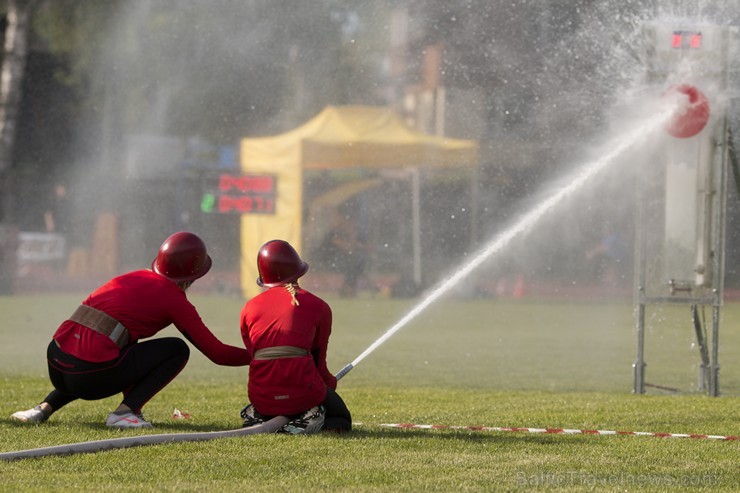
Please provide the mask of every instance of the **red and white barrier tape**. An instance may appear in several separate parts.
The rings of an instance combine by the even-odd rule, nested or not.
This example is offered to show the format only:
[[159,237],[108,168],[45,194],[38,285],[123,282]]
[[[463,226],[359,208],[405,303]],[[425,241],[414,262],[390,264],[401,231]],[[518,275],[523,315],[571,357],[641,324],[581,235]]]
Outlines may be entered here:
[[424,424],[401,423],[399,424],[380,424],[381,427],[413,429],[455,430],[474,431],[515,432],[554,434],[574,435],[576,434],[599,435],[621,435],[678,438],[710,439],[717,440],[740,440],[740,436],[731,436],[696,434],[664,433],[656,432],[617,431],[603,430],[572,429],[550,428],[518,428],[504,427],[470,426],[430,425]]

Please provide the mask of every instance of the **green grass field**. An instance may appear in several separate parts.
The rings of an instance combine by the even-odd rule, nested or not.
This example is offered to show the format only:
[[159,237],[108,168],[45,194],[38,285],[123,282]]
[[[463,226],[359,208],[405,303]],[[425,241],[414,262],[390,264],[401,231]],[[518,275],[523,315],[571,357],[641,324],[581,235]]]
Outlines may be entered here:
[[[665,307],[649,312],[646,339],[647,383],[680,389],[677,393],[649,388],[647,395],[631,395],[635,337],[633,306],[629,303],[551,303],[453,300],[429,308],[360,363],[340,383],[338,389],[352,411],[357,430],[345,435],[324,434],[302,437],[262,435],[0,463],[0,491],[396,491],[677,491],[738,491],[740,441],[624,436],[563,435],[452,430],[415,430],[380,427],[384,423],[413,423],[442,425],[594,429],[740,436],[740,305],[728,304],[722,309],[720,398],[708,398],[697,386],[699,362],[688,307]],[[109,430],[102,423],[120,399],[72,403],[42,426],[21,426],[7,419],[12,412],[36,404],[49,390],[43,353],[52,332],[81,299],[83,295],[0,297],[0,452],[152,433],[194,432],[239,428],[238,412],[246,402],[246,369],[216,367],[196,351],[182,374],[149,403],[145,411],[157,428],[149,432]],[[371,299],[343,300],[327,298],[336,314],[328,364],[335,372],[359,355],[412,307],[413,301]],[[203,296],[192,297],[204,320],[223,340],[240,345],[237,323],[241,300]],[[190,420],[172,420],[174,408],[190,412]],[[161,335],[177,335],[173,327]]]

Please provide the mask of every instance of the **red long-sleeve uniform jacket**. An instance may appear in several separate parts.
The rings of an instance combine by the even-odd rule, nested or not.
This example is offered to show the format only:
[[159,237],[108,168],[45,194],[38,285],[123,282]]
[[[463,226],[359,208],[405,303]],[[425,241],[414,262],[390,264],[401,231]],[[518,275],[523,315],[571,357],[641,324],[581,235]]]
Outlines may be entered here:
[[[204,324],[195,308],[188,300],[185,293],[172,281],[149,270],[138,270],[115,277],[89,295],[83,303],[107,314],[126,327],[129,332],[129,344],[154,335],[166,327],[172,324],[200,351],[214,363],[227,366],[243,366],[249,364],[251,358],[245,349],[222,343]],[[110,338],[80,324],[67,320],[60,325],[53,337],[64,352],[85,361],[102,362],[114,359],[119,355],[120,349]]]
[[335,390],[338,381],[328,370],[326,362],[328,342],[331,331],[332,313],[329,305],[318,297],[303,289],[297,291],[298,306],[291,304],[292,296],[283,286],[269,289],[248,301],[241,312],[241,333],[246,347],[252,357],[258,349],[280,346],[292,346],[302,348],[308,352],[307,356],[262,360],[252,360],[249,371],[248,390],[249,400],[260,413],[268,416],[297,414],[318,405],[325,399],[327,386]]

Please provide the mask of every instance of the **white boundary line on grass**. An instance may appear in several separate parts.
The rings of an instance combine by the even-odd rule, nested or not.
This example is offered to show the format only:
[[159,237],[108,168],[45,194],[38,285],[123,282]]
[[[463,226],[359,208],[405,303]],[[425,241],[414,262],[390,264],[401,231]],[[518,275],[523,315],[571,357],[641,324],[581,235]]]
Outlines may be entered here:
[[[56,455],[70,455],[80,453],[91,453],[122,448],[180,442],[201,441],[263,433],[274,433],[287,422],[287,418],[280,416],[260,425],[249,428],[213,432],[146,435],[86,442],[10,452],[0,453],[0,460],[7,461]],[[520,432],[554,434],[622,435],[725,440],[740,440],[740,436],[731,436],[696,434],[687,434],[598,430],[551,428],[522,428],[479,426],[464,426],[400,423],[394,424],[382,423],[379,427],[410,429],[480,431],[503,432]],[[363,423],[355,422],[354,426],[363,426]]]
[[390,428],[443,430],[486,431],[497,432],[517,432],[572,435],[578,434],[597,435],[616,435],[639,436],[648,436],[666,438],[686,438],[701,439],[724,440],[728,441],[735,440],[740,440],[740,436],[731,436],[700,434],[692,434],[649,432],[625,431],[598,430],[580,429],[550,428],[521,428],[507,427],[473,426],[437,425],[427,424],[399,423],[392,424],[387,423],[383,423],[378,426]]

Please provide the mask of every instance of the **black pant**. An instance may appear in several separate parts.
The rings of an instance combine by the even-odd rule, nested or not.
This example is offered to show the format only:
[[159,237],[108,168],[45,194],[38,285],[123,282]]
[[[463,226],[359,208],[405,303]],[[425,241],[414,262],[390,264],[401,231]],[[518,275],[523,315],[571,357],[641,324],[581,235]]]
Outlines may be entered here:
[[53,340],[47,350],[48,367],[50,379],[55,388],[44,400],[55,411],[76,399],[91,400],[103,399],[122,392],[125,396],[122,402],[138,414],[146,403],[173,379],[178,375],[188,361],[190,351],[188,345],[179,338],[161,338],[138,343],[122,348],[119,357],[113,360],[99,363],[86,362],[63,352]]

